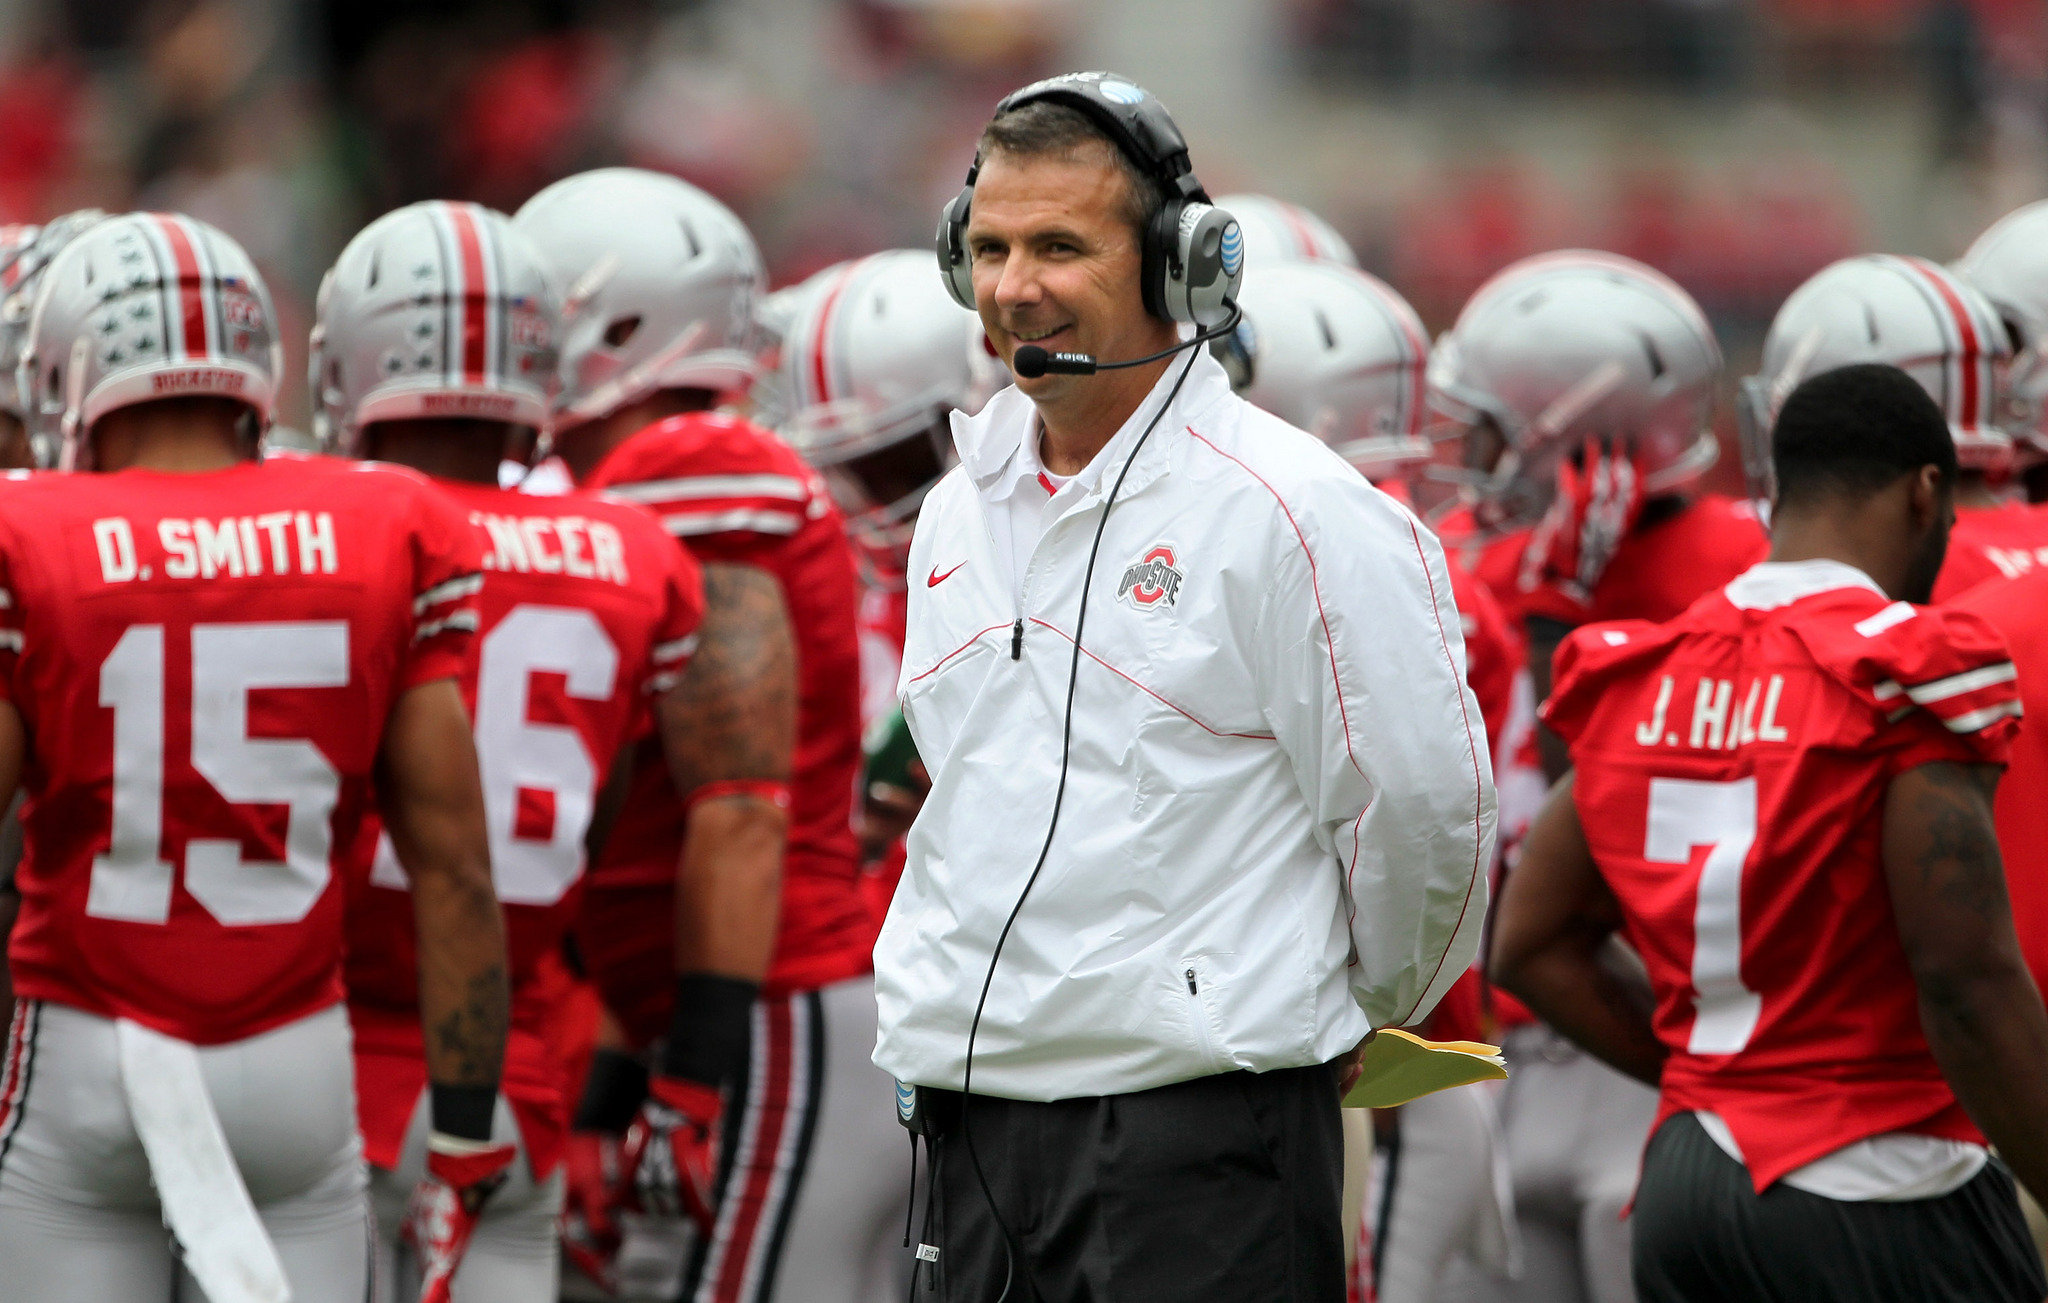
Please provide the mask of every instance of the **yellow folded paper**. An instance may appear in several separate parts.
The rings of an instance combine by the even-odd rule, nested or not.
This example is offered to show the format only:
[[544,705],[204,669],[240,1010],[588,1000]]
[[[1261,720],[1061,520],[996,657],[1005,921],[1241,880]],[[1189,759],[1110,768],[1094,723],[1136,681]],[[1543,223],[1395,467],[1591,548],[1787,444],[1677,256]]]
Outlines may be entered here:
[[1342,1102],[1348,1108],[1390,1108],[1438,1091],[1486,1080],[1504,1080],[1508,1075],[1498,1047],[1470,1041],[1436,1042],[1425,1040],[1401,1029],[1381,1029],[1365,1049],[1362,1076]]

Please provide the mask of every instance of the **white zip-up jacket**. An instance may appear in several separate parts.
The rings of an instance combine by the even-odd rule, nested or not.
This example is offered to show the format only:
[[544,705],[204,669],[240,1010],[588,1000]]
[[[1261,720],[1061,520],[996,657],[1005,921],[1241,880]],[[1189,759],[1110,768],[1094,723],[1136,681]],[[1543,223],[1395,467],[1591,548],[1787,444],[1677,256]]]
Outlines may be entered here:
[[[975,1043],[974,1092],[1036,1101],[1137,1091],[1232,1069],[1271,1070],[1333,1060],[1375,1028],[1423,1018],[1477,953],[1496,818],[1484,725],[1465,680],[1463,640],[1441,549],[1427,529],[1314,438],[1239,399],[1206,351],[1131,467],[1106,526],[1089,596],[1074,706],[1070,772],[1051,853],[1002,950]],[[925,499],[911,549],[909,621],[899,696],[934,786],[908,838],[908,864],[875,949],[880,1066],[908,1083],[961,1089],[969,1029],[993,947],[1038,855],[1054,808],[1076,615],[1090,546],[1115,477],[1184,364],[1177,361],[1086,472],[1046,508],[1046,528],[1017,583],[992,537],[987,503],[1036,429],[1035,407],[1013,387],[952,426],[961,462]]]

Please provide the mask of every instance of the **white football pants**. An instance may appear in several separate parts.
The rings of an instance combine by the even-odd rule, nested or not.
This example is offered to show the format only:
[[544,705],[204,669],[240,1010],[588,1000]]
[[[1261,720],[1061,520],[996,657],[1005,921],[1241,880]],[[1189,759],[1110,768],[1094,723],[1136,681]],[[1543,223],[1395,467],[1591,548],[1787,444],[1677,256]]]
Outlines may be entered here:
[[[48,1002],[28,1001],[15,1018],[0,1084],[0,1303],[152,1303],[173,1298],[202,1303],[206,1296],[180,1266],[124,1092],[112,1020]],[[283,1266],[295,1303],[362,1303],[368,1297],[370,1234],[364,1168],[356,1129],[349,1024],[340,1004],[239,1043],[198,1048],[202,1077],[245,1187]]]
[[1630,1256],[1631,1228],[1621,1215],[1633,1194],[1658,1096],[1654,1089],[1613,1070],[1539,1024],[1515,1029],[1502,1038],[1510,1075],[1502,1094],[1501,1111],[1513,1180],[1513,1199],[1522,1252],[1522,1272],[1511,1281],[1496,1273],[1454,1271],[1461,1279],[1442,1296],[1446,1299],[1484,1298],[1519,1303],[1635,1303]]
[[878,1030],[873,976],[867,974],[820,990],[757,1000],[745,1100],[727,1108],[728,1154],[717,1227],[695,1270],[696,1303],[894,1303],[904,1292],[909,1254],[901,1242],[908,1210],[911,1156],[908,1134],[896,1120],[893,1082],[870,1058]]
[[[513,1112],[501,1095],[493,1119],[492,1140],[520,1144],[520,1152],[505,1182],[488,1200],[453,1282],[454,1303],[553,1303],[557,1296],[559,1239],[557,1222],[564,1200],[564,1177],[559,1168],[544,1182],[535,1184]],[[423,1091],[409,1127],[397,1170],[370,1169],[370,1192],[376,1219],[378,1298],[393,1303],[409,1303],[418,1296],[419,1273],[410,1248],[401,1242],[400,1231],[411,1196],[424,1173],[431,1120],[427,1092]]]

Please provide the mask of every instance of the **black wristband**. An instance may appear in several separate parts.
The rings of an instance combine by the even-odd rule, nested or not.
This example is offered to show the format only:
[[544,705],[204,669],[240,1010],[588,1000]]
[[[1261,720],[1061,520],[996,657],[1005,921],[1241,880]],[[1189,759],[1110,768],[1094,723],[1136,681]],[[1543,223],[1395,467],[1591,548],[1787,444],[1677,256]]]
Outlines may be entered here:
[[572,1125],[573,1130],[624,1133],[635,1119],[646,1096],[649,1071],[639,1059],[621,1050],[600,1047],[594,1055],[585,1085]]
[[659,1061],[661,1074],[721,1087],[737,1079],[744,1070],[750,1045],[752,1007],[759,990],[758,983],[718,974],[692,973],[680,976],[675,983],[673,1011]]
[[430,1087],[430,1116],[432,1129],[436,1132],[462,1139],[482,1143],[490,1140],[497,1094],[496,1087],[430,1085]]

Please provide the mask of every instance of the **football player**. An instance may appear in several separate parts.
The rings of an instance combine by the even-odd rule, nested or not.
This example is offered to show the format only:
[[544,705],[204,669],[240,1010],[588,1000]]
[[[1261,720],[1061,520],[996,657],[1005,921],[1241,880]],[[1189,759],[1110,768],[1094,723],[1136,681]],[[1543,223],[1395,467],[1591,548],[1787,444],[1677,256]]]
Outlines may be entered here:
[[[976,411],[1004,382],[976,315],[954,303],[931,272],[929,251],[900,249],[829,267],[788,292],[791,311],[782,331],[778,385],[788,410],[783,429],[791,445],[820,472],[846,516],[861,568],[860,645],[863,725],[870,753],[909,745],[895,697],[905,634],[908,548],[922,498],[955,461],[948,415],[952,410]],[[862,883],[879,926],[902,868],[901,837],[918,811],[922,770],[905,760],[905,773],[879,771],[861,796],[862,857],[870,864]]]
[[[397,463],[429,474],[481,530],[484,554],[477,661],[462,685],[474,716],[496,883],[508,924],[514,1017],[493,1139],[518,1146],[524,1160],[484,1208],[457,1271],[443,1284],[450,1256],[416,1244],[428,1295],[492,1303],[547,1303],[557,1296],[556,1221],[563,1202],[559,1160],[572,1090],[550,1052],[553,990],[539,976],[544,959],[560,949],[581,899],[585,843],[606,775],[649,702],[667,765],[690,802],[725,777],[701,682],[681,687],[702,609],[700,573],[643,509],[595,494],[537,497],[498,488],[501,460],[527,461],[547,423],[555,378],[558,307],[538,254],[502,215],[473,204],[425,202],[386,215],[353,238],[322,284],[309,364],[323,440],[347,455]],[[372,830],[359,839],[347,966],[361,1116],[386,1271],[394,1275],[407,1194],[429,1157],[412,972],[416,964],[405,882]],[[766,715],[749,727],[777,727]]]
[[185,1292],[354,1303],[366,1296],[369,1254],[342,982],[344,869],[349,841],[376,808],[409,879],[420,950],[418,993],[433,1149],[449,1156],[414,1192],[424,1208],[474,1205],[500,1176],[489,1133],[507,1022],[504,933],[491,887],[482,791],[458,681],[475,629],[480,552],[463,514],[421,477],[403,470],[260,456],[281,354],[268,292],[245,252],[214,228],[179,215],[137,214],[102,221],[73,240],[44,271],[18,371],[34,432],[60,441],[62,474],[15,479],[0,494],[0,797],[28,789],[22,909],[8,955],[17,996],[0,1093],[0,1254],[9,1294],[43,1301],[167,1298]]
[[[1645,1302],[2039,1300],[2048,1285],[2015,1196],[2013,1173],[2037,1194],[2048,1190],[2048,1018],[2020,956],[1992,823],[1991,799],[2021,711],[2012,662],[1995,630],[1970,613],[1924,607],[1943,562],[1959,459],[1950,415],[1896,367],[1861,363],[1812,376],[1783,401],[1772,442],[1776,489],[1771,556],[1669,623],[1610,622],[1576,631],[1560,649],[1546,719],[1568,743],[1575,770],[1547,802],[1501,905],[1493,963],[1500,980],[1591,1052],[1662,1091],[1633,1213],[1635,1280]],[[1603,957],[1615,932],[1624,932],[1647,970],[1649,992]]]
[[[70,238],[105,215],[97,210],[80,210],[42,226],[24,225],[0,227],[0,470],[26,470],[48,463],[29,433],[26,408],[18,389],[16,372],[22,340],[40,281],[40,272]],[[22,847],[19,798],[0,823],[0,951],[11,931],[20,903],[13,884]],[[0,964],[0,1016],[11,1015],[12,995],[4,964]]]
[[[566,293],[558,453],[577,480],[651,506],[668,532],[704,566],[707,654],[723,613],[787,612],[797,647],[795,680],[749,687],[796,701],[798,726],[789,786],[734,788],[720,802],[777,819],[790,803],[779,912],[772,878],[752,900],[729,896],[698,932],[680,937],[672,927],[677,845],[706,834],[702,804],[687,811],[672,796],[658,757],[643,757],[631,796],[592,875],[581,932],[591,973],[636,1050],[657,1042],[649,1118],[705,1136],[722,1126],[716,1220],[689,1267],[689,1296],[717,1300],[870,1298],[890,1290],[892,1267],[859,1259],[895,1216],[867,1196],[878,1171],[866,1123],[890,1109],[891,1084],[867,1062],[876,1029],[870,955],[874,924],[861,893],[852,808],[861,756],[856,566],[842,517],[816,473],[774,435],[713,406],[754,379],[753,309],[763,281],[759,253],[739,220],[710,196],[670,176],[608,168],[560,181],[531,199],[513,219],[540,249]],[[753,715],[747,697],[733,696],[731,726],[744,731]],[[764,767],[775,738],[760,733]]]
[[[1212,346],[1244,397],[1328,443],[1374,483],[1399,496],[1403,477],[1429,460],[1432,448],[1423,434],[1427,335],[1412,308],[1390,287],[1353,267],[1326,261],[1270,265],[1246,281],[1239,295],[1244,319],[1237,331]],[[1495,1187],[1495,1151],[1499,1125],[1493,1087],[1473,1086],[1426,1096],[1374,1122],[1390,1128],[1375,1210],[1373,1278],[1379,1303],[1426,1303],[1444,1296],[1446,1267],[1460,1253],[1505,1272],[1513,1263],[1513,1211]],[[1522,665],[1521,639],[1490,593],[1453,560],[1450,567],[1451,588],[1463,625],[1467,674],[1492,740],[1504,735]],[[1443,1040],[1485,1040],[1479,973],[1462,976],[1424,1025],[1421,1034]]]
[[[1942,603],[1991,578],[2019,573],[2048,542],[2048,514],[2025,503],[2016,473],[2020,463],[2014,437],[2000,422],[2009,419],[2004,399],[2013,350],[2006,325],[1982,294],[1956,274],[1924,259],[1872,254],[1835,262],[1799,286],[1780,309],[1765,340],[1759,374],[1743,382],[1745,431],[1769,430],[1774,410],[1804,377],[1854,362],[1884,362],[1907,370],[1943,409],[1957,450],[1956,524],[1933,598]],[[1769,465],[1752,460],[1751,479],[1763,480]],[[1765,441],[1746,433],[1746,447],[1768,450]]]
[[2038,985],[2048,986],[2048,798],[2048,676],[2048,568],[2041,568],[2009,580],[1988,581],[1950,604],[1956,609],[1977,614],[1996,628],[2009,644],[2025,714],[2012,748],[2008,770],[1997,791],[1995,814],[2016,929],[2024,955]]
[[[1567,768],[1561,745],[1535,724],[1534,707],[1549,692],[1552,651],[1572,627],[1598,618],[1668,619],[1760,558],[1767,545],[1750,504],[1698,492],[1697,481],[1719,455],[1709,418],[1722,358],[1711,328],[1693,300],[1671,280],[1629,258],[1570,249],[1523,259],[1477,290],[1431,353],[1428,400],[1440,419],[1439,448],[1456,450],[1470,519],[1463,527],[1487,543],[1472,550],[1474,570],[1522,626],[1527,638],[1528,690],[1498,746],[1503,862],[1511,877],[1518,843],[1541,801],[1546,778]],[[1502,1106],[1525,1262],[1520,1283],[1495,1287],[1539,1299],[1584,1292],[1600,1303],[1629,1300],[1628,1227],[1621,1218],[1654,1105],[1652,1093],[1571,1047],[1497,992],[1493,1008],[1512,1069]]]

